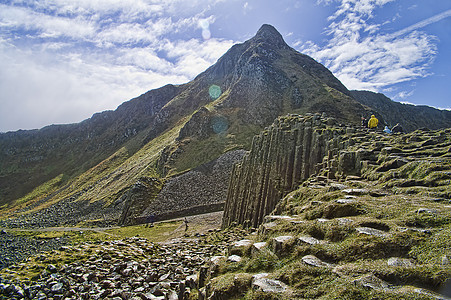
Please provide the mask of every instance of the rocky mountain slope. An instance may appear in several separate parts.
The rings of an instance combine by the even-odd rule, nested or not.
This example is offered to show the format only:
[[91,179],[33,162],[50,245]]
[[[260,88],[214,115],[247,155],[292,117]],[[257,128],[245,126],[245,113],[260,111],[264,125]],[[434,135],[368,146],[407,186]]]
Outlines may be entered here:
[[150,125],[157,121],[157,113],[183,88],[170,85],[146,93],[121,105],[114,111],[107,111],[96,114],[81,123],[64,125],[53,125],[37,130],[0,133],[0,206],[23,196],[34,188],[62,174],[67,178],[77,175],[98,164],[123,147],[129,156],[142,147],[143,140],[149,135],[152,128]]
[[[179,86],[167,85],[124,103],[114,111],[104,112],[78,124],[51,126],[36,131],[23,131],[0,134],[0,201],[2,218],[20,218],[6,223],[16,226],[43,226],[84,222],[113,224],[121,219],[121,224],[127,224],[125,217],[147,219],[143,213],[159,210],[151,204],[168,183],[179,182],[178,178],[200,166],[212,162],[231,150],[250,150],[253,136],[272,123],[276,117],[290,113],[302,114],[320,112],[336,119],[338,123],[358,124],[361,115],[374,112],[383,119],[383,113],[355,100],[352,94],[321,64],[289,47],[274,27],[264,24],[254,37],[244,43],[235,45],[213,65],[190,82]],[[208,199],[208,189],[198,188],[199,199]],[[186,207],[178,207],[179,212],[199,205],[182,200]],[[180,191],[189,189],[190,182],[181,180],[185,185]],[[214,198],[226,198],[225,190]],[[206,179],[203,186],[212,185]]]

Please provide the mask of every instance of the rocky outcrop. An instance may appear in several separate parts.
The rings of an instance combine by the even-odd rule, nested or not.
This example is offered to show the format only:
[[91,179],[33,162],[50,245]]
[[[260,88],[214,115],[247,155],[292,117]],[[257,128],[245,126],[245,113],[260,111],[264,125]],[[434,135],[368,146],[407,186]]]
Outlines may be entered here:
[[[362,171],[374,166],[380,164],[375,170],[376,174],[400,168],[409,163],[410,159],[398,153],[402,151],[397,148],[386,147],[382,141],[378,142],[373,140],[382,138],[373,131],[369,131],[365,128],[348,127],[337,124],[334,119],[316,114],[304,116],[291,115],[280,118],[271,126],[254,138],[251,150],[241,163],[234,166],[230,180],[222,227],[225,228],[234,224],[241,224],[247,227],[258,227],[263,221],[265,216],[274,210],[282,198],[314,174],[321,181],[342,178],[349,176],[360,176]],[[447,130],[438,133],[415,132],[409,137],[398,136],[403,143],[420,141],[421,150],[428,154],[435,145],[446,142]],[[342,206],[330,205],[322,217],[359,215],[362,211],[359,207],[351,205],[352,200],[342,199]],[[431,186],[437,183],[430,183],[423,179],[419,180],[406,180],[399,185],[407,187],[425,184]],[[350,196],[366,193],[366,191],[358,189],[349,190]],[[381,163],[381,154],[390,158]]]
[[323,161],[323,157],[331,151],[338,151],[338,142],[341,134],[345,132],[345,128],[335,126],[336,120],[315,114],[306,116],[291,115],[287,117],[280,118],[271,126],[254,138],[250,153],[244,157],[243,162],[234,166],[230,180],[222,227],[230,226],[234,222],[248,226],[256,227],[263,222],[263,218],[273,210],[280,199],[315,172]]
[[[305,116],[291,115],[277,119],[275,123],[253,139],[251,151],[244,158],[242,162],[234,166],[230,180],[222,227],[225,228],[235,223],[250,227],[258,227],[263,221],[265,216],[272,212],[283,197],[307,180],[310,176],[315,175],[322,180],[345,178],[349,176],[360,176],[363,169],[376,165],[379,161],[378,155],[382,153],[393,158],[376,167],[379,173],[402,167],[409,162],[407,158],[396,154],[401,150],[394,148],[386,148],[383,143],[372,140],[381,138],[373,131],[369,131],[365,128],[340,125],[336,120],[319,114]],[[425,151],[446,140],[446,130],[436,136],[430,137],[424,132],[415,133],[408,139],[413,142],[417,140],[423,141],[420,145]],[[358,208],[345,206],[339,208],[332,206],[324,217],[340,214],[353,215],[361,213]],[[418,181],[407,181],[404,185],[415,185]],[[361,191],[354,189],[352,195],[358,195]],[[372,147],[357,146],[366,144]]]

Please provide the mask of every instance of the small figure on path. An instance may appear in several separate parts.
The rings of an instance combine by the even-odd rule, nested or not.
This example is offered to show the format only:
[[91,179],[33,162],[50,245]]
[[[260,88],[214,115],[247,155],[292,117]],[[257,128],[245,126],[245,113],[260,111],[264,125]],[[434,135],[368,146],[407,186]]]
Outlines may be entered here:
[[188,228],[188,221],[186,217],[184,219],[185,228],[185,232],[187,232]]

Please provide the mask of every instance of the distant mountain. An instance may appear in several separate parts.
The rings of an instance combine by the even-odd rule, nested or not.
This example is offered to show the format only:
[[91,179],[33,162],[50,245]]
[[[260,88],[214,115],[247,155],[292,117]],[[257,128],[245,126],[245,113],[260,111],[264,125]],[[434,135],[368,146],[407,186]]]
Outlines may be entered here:
[[412,131],[419,128],[438,129],[451,127],[451,111],[437,109],[427,106],[417,106],[408,104],[404,104],[393,101],[381,93],[376,93],[368,91],[355,91],[355,90],[350,93],[358,102],[371,108],[382,116],[385,122],[390,128],[399,123],[401,124],[406,131]]
[[122,147],[126,147],[129,153],[135,153],[142,145],[141,140],[150,133],[150,125],[155,121],[156,115],[179,91],[180,87],[169,85],[146,93],[121,105],[114,111],[107,111],[95,114],[89,119],[77,124],[59,125],[51,125],[38,130],[20,131],[4,133],[0,134],[0,205],[21,197],[37,186],[61,174],[68,178],[78,175],[99,163]]
[[[83,214],[85,219],[102,216],[102,209],[111,212],[117,219],[124,207],[139,214],[127,201],[140,202],[137,206],[147,211],[167,180],[215,160],[230,150],[250,149],[253,136],[272,123],[277,117],[291,113],[301,114],[319,112],[335,118],[341,123],[358,124],[361,116],[373,112],[389,121],[400,118],[392,114],[394,102],[385,106],[386,101],[372,100],[369,93],[351,92],[326,68],[311,58],[298,52],[286,44],[279,32],[271,25],[263,25],[254,37],[244,43],[235,45],[213,65],[190,82],[182,85],[169,85],[148,92],[119,106],[115,111],[102,112],[78,124],[48,126],[39,130],[11,132],[0,134],[0,206],[4,205],[3,212],[21,214],[26,210],[37,211],[50,208],[59,203],[70,203],[71,211],[66,214]],[[432,114],[424,115],[420,109],[408,112],[411,120],[425,118],[422,123],[404,123],[406,129],[422,127],[429,122],[435,126],[447,126],[448,114],[442,112],[445,121],[434,123],[437,119]],[[95,216],[88,217],[89,208],[94,202],[96,206]],[[131,194],[134,189],[147,196],[135,197]],[[83,212],[76,210],[78,203],[83,203]],[[57,209],[64,212],[64,205]]]

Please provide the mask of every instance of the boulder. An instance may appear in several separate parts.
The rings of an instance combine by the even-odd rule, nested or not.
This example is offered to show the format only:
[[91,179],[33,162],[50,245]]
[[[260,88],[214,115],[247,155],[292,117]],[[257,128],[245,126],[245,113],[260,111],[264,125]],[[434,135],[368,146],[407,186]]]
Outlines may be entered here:
[[350,188],[352,189],[345,189],[341,191],[349,195],[353,195],[358,196],[368,194],[369,191],[366,189],[354,188]]
[[234,262],[238,263],[241,262],[242,259],[241,256],[236,255],[232,255],[228,257],[227,260],[229,262]]
[[288,235],[286,236],[282,236],[274,237],[271,241],[271,248],[273,252],[280,255],[286,253],[293,244],[294,240],[293,236]]
[[355,284],[360,285],[366,288],[371,289],[378,290],[380,291],[389,289],[390,285],[388,283],[377,277],[373,274],[367,274],[353,281],[354,283]]
[[302,260],[305,264],[316,267],[321,267],[332,268],[333,266],[334,265],[324,262],[315,256],[313,255],[307,255],[303,257],[302,256]]
[[380,237],[386,237],[390,236],[390,234],[381,230],[376,229],[369,227],[357,227],[356,230],[361,234],[370,235]]
[[282,282],[278,280],[271,279],[263,277],[264,278],[258,278],[252,281],[252,288],[255,290],[259,290],[266,293],[281,293],[285,292],[288,288],[288,286]]
[[396,257],[392,257],[388,259],[387,263],[389,266],[402,267],[413,267],[416,265],[411,261],[413,260],[402,258]]
[[262,249],[266,247],[268,243],[266,242],[259,242],[252,244],[251,249],[251,255],[255,255],[261,252]]
[[285,215],[268,215],[270,216],[265,216],[264,221],[264,223],[268,223],[280,220],[285,220],[289,221],[293,220],[293,218],[289,216]]
[[312,245],[318,244],[322,244],[326,243],[325,241],[316,239],[316,238],[309,236],[300,236],[299,235],[298,240],[300,243],[304,243]]
[[253,243],[252,241],[247,239],[243,239],[235,242],[230,246],[229,251],[228,250],[229,255],[235,255],[233,254],[240,255],[246,255]]

